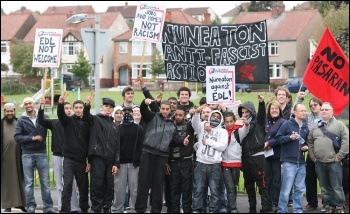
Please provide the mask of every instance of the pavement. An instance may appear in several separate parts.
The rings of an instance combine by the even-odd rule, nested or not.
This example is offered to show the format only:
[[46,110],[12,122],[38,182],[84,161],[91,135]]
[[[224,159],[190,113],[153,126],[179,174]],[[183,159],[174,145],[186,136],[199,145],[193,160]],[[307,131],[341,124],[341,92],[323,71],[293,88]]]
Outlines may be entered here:
[[[248,198],[246,194],[239,194],[237,198],[238,209],[240,213],[248,213],[249,211],[249,207]],[[36,209],[36,213],[43,213],[43,209],[40,188],[35,188],[34,195],[35,195],[36,203],[38,204]],[[55,188],[51,188],[51,194],[54,204],[54,210],[58,212],[57,203],[57,193]],[[319,206],[317,209],[309,211],[305,211],[305,213],[321,213],[321,209],[322,207],[321,202],[321,198],[319,198]],[[258,213],[261,208],[260,203],[260,197],[258,193],[257,194],[257,200],[258,202],[257,209]],[[12,208],[12,212],[19,213],[24,213],[19,209]],[[162,213],[166,213],[167,208],[163,205],[162,212]],[[150,213],[151,206],[150,208],[150,205],[147,209],[146,213]],[[293,213],[293,211],[292,207],[289,207],[289,213]],[[349,207],[345,208],[345,213],[349,213]],[[304,196],[304,206],[307,204],[306,199]],[[1,213],[3,213],[5,209],[1,209]],[[93,211],[89,210],[88,213],[93,213]]]

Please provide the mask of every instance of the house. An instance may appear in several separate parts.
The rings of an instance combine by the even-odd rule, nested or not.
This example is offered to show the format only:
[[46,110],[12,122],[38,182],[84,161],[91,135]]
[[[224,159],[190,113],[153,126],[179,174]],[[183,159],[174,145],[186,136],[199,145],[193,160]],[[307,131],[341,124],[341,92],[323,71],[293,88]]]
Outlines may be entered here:
[[[132,41],[132,29],[127,32],[112,39],[115,43],[114,62],[114,87],[121,86],[131,85],[135,88],[139,87],[139,84],[135,83],[140,70],[141,62],[143,59],[142,68],[142,75],[145,82],[152,82],[153,78],[149,72],[152,60],[157,48],[162,54],[161,44],[146,42],[144,57],[142,57],[143,41]],[[183,11],[179,10],[175,10],[169,11],[169,9],[166,13],[165,21],[168,22],[184,24],[191,24],[202,25],[203,23],[192,17]],[[161,75],[156,80],[163,83],[166,79],[165,74]],[[151,89],[158,89],[158,86],[151,86],[155,84],[146,85]],[[205,19],[210,23],[210,14],[207,14]],[[170,87],[174,87],[176,89],[175,83]]]
[[244,2],[232,9],[225,13],[221,15],[221,23],[225,24],[228,23],[232,22],[234,17],[235,17],[241,12],[247,12],[250,5],[250,2]]
[[[42,15],[41,19],[37,22],[24,39],[25,42],[34,42],[35,38],[35,33],[37,28],[44,28],[63,29],[63,37],[61,55],[61,65],[62,69],[61,74],[69,73],[74,63],[77,59],[77,55],[80,50],[84,49],[86,54],[86,50],[81,33],[81,28],[94,28],[95,24],[95,17],[100,16],[100,29],[106,29],[110,31],[110,36],[108,39],[107,46],[103,54],[99,65],[100,77],[100,83],[101,87],[111,87],[113,76],[113,57],[114,47],[111,39],[129,30],[129,28],[123,17],[119,12],[107,13],[89,13],[87,21],[77,24],[67,24],[65,20],[75,14],[69,13],[46,13]],[[93,73],[89,80],[94,80]],[[88,60],[90,58],[85,54]],[[95,61],[90,59],[91,62]]]
[[135,18],[136,11],[137,9],[137,5],[128,5],[128,1],[127,3],[126,1],[124,6],[110,6],[108,7],[106,12],[120,12],[123,16],[127,22],[134,22]]
[[18,13],[20,14],[15,13],[10,15],[1,15],[1,62],[9,66],[9,72],[1,71],[1,77],[6,77],[10,76],[19,75],[17,73],[13,72],[12,67],[10,64],[10,51],[11,45],[14,39],[22,40],[36,23],[37,22],[35,18],[31,12],[29,13]]
[[204,22],[205,20],[204,14],[209,13],[211,18],[211,23],[214,19],[215,21],[216,16],[215,12],[209,7],[198,7],[194,8],[184,8],[183,11],[194,18],[201,22]]
[[234,21],[233,24],[248,23],[264,20],[267,20],[267,27],[269,55],[269,68],[270,82],[279,83],[283,83],[288,78],[292,77],[303,76],[305,70],[307,66],[309,57],[310,49],[309,39],[311,39],[313,33],[317,28],[322,26],[323,20],[320,14],[317,10],[301,10],[285,11],[285,6],[282,1],[273,1],[271,8],[271,11],[255,12],[241,12]]
[[44,14],[53,14],[51,13],[60,14],[66,14],[71,13],[78,14],[82,13],[86,14],[90,14],[95,13],[95,11],[91,5],[79,5],[77,6],[51,6],[46,9],[43,13]]

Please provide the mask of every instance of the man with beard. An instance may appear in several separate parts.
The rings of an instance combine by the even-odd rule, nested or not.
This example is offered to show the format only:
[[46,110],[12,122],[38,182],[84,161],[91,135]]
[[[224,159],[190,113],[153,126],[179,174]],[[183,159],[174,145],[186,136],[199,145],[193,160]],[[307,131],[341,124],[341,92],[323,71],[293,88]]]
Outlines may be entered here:
[[24,181],[22,168],[21,161],[21,149],[19,144],[16,144],[14,137],[14,130],[17,122],[17,118],[15,116],[15,105],[12,103],[6,103],[4,106],[4,112],[5,116],[1,121],[1,182],[1,204],[3,208],[5,208],[4,212],[11,212],[11,207],[15,207],[20,208],[24,213],[27,210],[23,207],[26,205],[26,201],[24,189]]

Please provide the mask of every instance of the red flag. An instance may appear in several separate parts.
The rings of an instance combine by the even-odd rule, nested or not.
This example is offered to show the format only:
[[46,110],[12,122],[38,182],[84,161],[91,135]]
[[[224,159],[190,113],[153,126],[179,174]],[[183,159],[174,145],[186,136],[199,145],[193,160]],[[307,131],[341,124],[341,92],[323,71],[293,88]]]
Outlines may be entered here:
[[330,102],[334,109],[334,115],[338,116],[348,104],[349,100],[349,61],[337,42],[327,27],[324,33],[313,56],[306,69],[304,76],[303,81],[309,91],[324,102]]

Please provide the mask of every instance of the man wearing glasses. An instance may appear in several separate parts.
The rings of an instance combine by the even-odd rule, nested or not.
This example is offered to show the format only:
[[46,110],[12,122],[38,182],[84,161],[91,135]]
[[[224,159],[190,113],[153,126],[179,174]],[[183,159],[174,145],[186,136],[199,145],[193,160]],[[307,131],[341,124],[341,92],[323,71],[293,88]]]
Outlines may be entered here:
[[[317,184],[317,177],[315,167],[315,162],[310,159],[310,157],[309,152],[306,158],[306,160],[306,199],[308,203],[303,210],[307,211],[314,210],[318,207]],[[320,110],[322,105],[322,101],[316,97],[312,97],[309,101],[309,105],[311,112],[307,114],[305,120],[308,125],[308,127],[311,131],[311,128],[317,124],[322,119]],[[302,103],[306,95],[306,93],[302,91],[298,93],[297,98],[297,103],[300,104]]]
[[[343,122],[336,120],[333,116],[333,108],[330,102],[324,102],[320,108],[322,121],[318,126],[314,126],[310,131],[308,138],[309,153],[310,157],[315,163],[315,167],[323,195],[323,205],[325,205],[326,213],[344,213],[345,196],[344,194],[342,182],[343,176],[343,171],[341,161],[349,151],[349,133],[348,129]],[[332,140],[321,130],[322,126],[326,127],[326,131],[341,138],[341,146],[338,152],[335,151]]]

